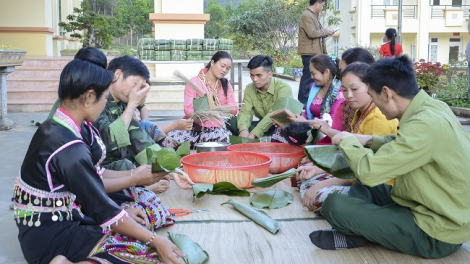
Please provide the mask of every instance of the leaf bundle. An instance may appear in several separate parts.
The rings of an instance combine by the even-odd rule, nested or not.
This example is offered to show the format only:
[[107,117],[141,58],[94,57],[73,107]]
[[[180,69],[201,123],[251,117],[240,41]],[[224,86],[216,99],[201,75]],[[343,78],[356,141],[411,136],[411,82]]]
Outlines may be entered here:
[[278,182],[279,182],[294,175],[295,175],[296,171],[293,167],[285,172],[280,174],[275,174],[268,177],[262,178],[256,178],[251,181],[251,184],[258,187],[267,188],[272,186]]
[[179,234],[170,232],[168,232],[169,238],[186,256],[183,260],[188,264],[201,264],[207,261],[209,257],[208,253],[204,250],[203,250],[199,244],[193,241],[187,236],[183,234]]
[[232,199],[229,200],[221,205],[228,204],[232,205],[234,209],[235,209],[256,223],[272,233],[272,234],[276,234],[279,230],[280,228],[280,224],[265,213],[264,211],[256,209],[241,203],[236,200]]

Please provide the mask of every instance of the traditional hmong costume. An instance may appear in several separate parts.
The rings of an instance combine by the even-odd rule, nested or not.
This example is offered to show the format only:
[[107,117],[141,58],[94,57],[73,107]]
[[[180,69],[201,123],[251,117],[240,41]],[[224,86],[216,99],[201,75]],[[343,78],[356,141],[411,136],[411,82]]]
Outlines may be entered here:
[[[45,121],[38,129],[31,142],[15,184],[13,198],[21,248],[28,263],[49,263],[56,255],[63,255],[73,262],[86,260],[92,263],[159,263],[154,249],[137,240],[112,232],[110,228],[112,224],[117,225],[128,215],[122,207],[137,206],[144,208],[153,224],[148,227],[152,230],[163,224],[173,223],[170,218],[166,223],[169,212],[157,203],[127,203],[120,206],[111,200],[106,193],[100,176],[105,172],[100,165],[105,156],[105,149],[94,127],[89,122],[79,125],[60,107],[52,119]],[[134,191],[138,194],[138,189],[129,189]]]

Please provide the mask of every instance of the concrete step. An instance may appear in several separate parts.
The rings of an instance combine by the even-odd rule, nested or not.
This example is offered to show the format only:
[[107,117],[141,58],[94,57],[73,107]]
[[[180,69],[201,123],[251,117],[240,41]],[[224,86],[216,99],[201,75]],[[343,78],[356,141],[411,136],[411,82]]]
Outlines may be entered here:
[[166,85],[164,86],[152,86],[148,94],[147,99],[147,100],[162,99],[166,99],[172,101],[184,101],[184,86],[180,85]]
[[62,69],[56,68],[43,68],[45,69],[37,68],[23,68],[25,69],[20,69],[16,70],[7,76],[7,80],[59,80]]
[[21,92],[36,91],[49,90],[53,90],[57,92],[59,83],[59,82],[58,78],[57,80],[8,80],[8,93],[13,92],[17,92],[17,91]]
[[23,67],[27,67],[40,68],[44,69],[56,67],[57,68],[63,69],[67,63],[71,61],[74,57],[66,57],[68,58],[62,57],[29,57],[27,56],[24,61],[22,65],[23,66],[16,67],[16,69],[20,69]]
[[158,99],[148,99],[148,97],[145,103],[146,106],[149,111],[181,111],[181,116],[185,115],[184,114],[183,109],[184,111],[184,101],[182,100],[178,100]]

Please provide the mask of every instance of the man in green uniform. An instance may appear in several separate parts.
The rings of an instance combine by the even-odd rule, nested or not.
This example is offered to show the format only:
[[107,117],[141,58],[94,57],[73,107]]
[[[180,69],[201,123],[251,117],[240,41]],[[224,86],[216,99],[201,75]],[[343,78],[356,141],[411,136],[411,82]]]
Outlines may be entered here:
[[[407,254],[428,258],[440,258],[456,251],[465,242],[470,240],[470,142],[470,137],[446,104],[430,97],[423,91],[419,91],[412,63],[406,56],[382,59],[371,66],[363,81],[369,85],[369,92],[375,104],[388,119],[399,118],[399,135],[380,136],[358,135],[342,132],[332,138],[332,142],[339,147],[358,179],[351,188],[349,195],[335,194],[329,195],[323,204],[322,213],[326,219],[335,229],[315,231],[309,235],[313,243],[322,249],[334,249],[351,248],[365,245],[370,241]],[[382,183],[395,178],[393,188]]]
[[[250,60],[248,67],[250,70],[250,76],[253,82],[245,87],[243,105],[237,117],[237,125],[239,132],[239,136],[251,138],[261,138],[264,134],[271,135],[274,131],[273,123],[269,116],[272,106],[277,99],[287,97],[292,97],[292,90],[289,85],[282,81],[273,77],[272,67],[273,61],[271,57],[264,55],[257,55]],[[256,116],[260,121],[252,125],[253,116]]]

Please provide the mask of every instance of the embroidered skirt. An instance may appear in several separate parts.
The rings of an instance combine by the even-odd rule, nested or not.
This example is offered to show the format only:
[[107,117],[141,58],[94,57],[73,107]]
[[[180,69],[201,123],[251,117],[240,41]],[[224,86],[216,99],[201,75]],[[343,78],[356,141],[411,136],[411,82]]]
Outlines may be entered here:
[[184,142],[187,140],[190,140],[191,148],[194,148],[195,143],[206,142],[229,142],[229,136],[233,134],[228,129],[220,127],[204,127],[201,131],[197,131],[193,130],[192,131],[178,130],[174,130],[168,133],[166,137],[162,142],[162,146],[176,149]]

